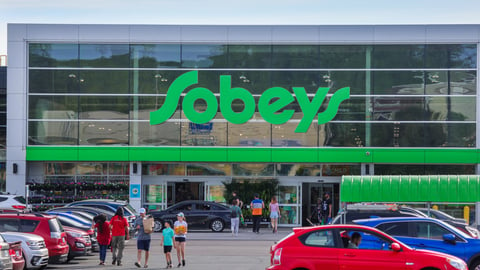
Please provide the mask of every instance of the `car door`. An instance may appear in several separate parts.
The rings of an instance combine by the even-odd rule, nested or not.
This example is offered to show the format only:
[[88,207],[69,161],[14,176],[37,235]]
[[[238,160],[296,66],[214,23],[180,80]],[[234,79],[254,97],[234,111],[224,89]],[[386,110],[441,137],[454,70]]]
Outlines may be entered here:
[[204,228],[208,228],[210,221],[210,217],[213,211],[211,204],[210,204],[206,202],[198,202],[200,203],[195,203],[195,212],[194,217],[195,215],[195,221],[198,225],[198,227]]
[[318,269],[338,270],[338,254],[339,248],[337,247],[337,243],[335,235],[336,231],[331,229],[319,229],[305,234],[299,237],[299,239],[303,245],[302,246],[293,248],[285,252],[285,258],[281,259],[288,263],[288,268],[294,269],[295,268]]
[[[410,246],[420,249],[424,249],[436,251],[445,253],[453,255],[461,258],[465,258],[465,248],[466,244],[463,239],[459,237],[453,232],[442,226],[434,222],[428,221],[422,221],[413,223],[413,235],[416,241],[412,241],[412,245]],[[457,240],[455,243],[449,242],[443,240],[443,234],[452,234],[456,236]]]
[[196,220],[193,215],[195,211],[194,206],[194,204],[190,202],[184,202],[182,203],[181,203],[177,206],[171,209],[170,214],[169,212],[169,217],[173,222],[177,221],[176,215],[181,212],[184,213],[185,217],[187,223],[189,228],[193,228],[197,227]]
[[362,230],[354,229],[356,230],[348,230],[348,235],[352,236],[355,232],[361,235],[361,242],[358,248],[353,248],[348,245],[343,246],[339,251],[339,256],[338,260],[340,270],[383,270],[387,269],[392,270],[406,270],[406,258],[403,252],[396,252],[390,249],[392,241],[372,231]]

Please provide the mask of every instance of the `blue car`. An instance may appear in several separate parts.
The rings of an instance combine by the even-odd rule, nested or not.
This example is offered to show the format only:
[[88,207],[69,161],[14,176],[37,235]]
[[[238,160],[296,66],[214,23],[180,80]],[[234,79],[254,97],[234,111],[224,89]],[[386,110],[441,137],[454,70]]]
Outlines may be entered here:
[[[470,270],[480,270],[480,239],[473,238],[465,233],[446,223],[436,219],[416,217],[400,217],[398,218],[383,218],[355,220],[354,223],[376,228],[392,236],[411,247],[419,249],[423,249],[441,252],[456,256],[464,260],[468,265]],[[362,243],[370,245],[377,245],[380,243],[369,242],[368,236],[362,239]]]

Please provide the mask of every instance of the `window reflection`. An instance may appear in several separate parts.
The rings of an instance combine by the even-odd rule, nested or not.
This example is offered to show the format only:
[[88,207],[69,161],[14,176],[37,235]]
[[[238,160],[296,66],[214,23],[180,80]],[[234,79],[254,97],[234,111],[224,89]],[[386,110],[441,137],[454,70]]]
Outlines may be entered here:
[[181,122],[165,122],[161,124],[152,126],[147,122],[132,122],[130,127],[130,133],[131,137],[130,139],[131,145],[142,145],[173,146],[180,146],[180,134]]
[[325,45],[320,47],[320,68],[366,68],[366,53],[367,47],[362,45]]
[[372,68],[424,68],[424,45],[373,45],[372,62]]
[[135,68],[146,68],[169,67],[179,67],[181,60],[180,51],[181,53],[180,44],[137,44],[135,45],[131,45],[130,51],[131,57],[131,66]]
[[142,163],[142,175],[185,175],[185,165],[183,164],[172,164],[152,163]]
[[267,123],[263,122],[246,122],[248,123],[238,125],[234,124],[228,124],[228,144],[231,146],[262,147],[271,145],[271,125]]
[[272,164],[254,163],[241,163],[239,164],[234,164],[232,165],[233,173],[234,176],[252,176],[256,177],[263,176],[272,176],[274,172],[274,165]]
[[29,67],[76,67],[79,65],[78,58],[79,60],[78,44],[40,44],[31,43],[29,46]]
[[181,53],[182,57],[182,67],[200,68],[213,67],[221,68],[222,67],[226,67],[226,58],[227,46],[223,45],[202,45],[198,44],[194,45],[190,44],[183,44]]
[[104,97],[92,96],[80,96],[80,107],[79,118],[82,119],[129,119],[129,113],[130,109],[129,98],[125,96],[108,96]]
[[231,175],[232,171],[231,165],[229,164],[220,164],[213,163],[209,164],[187,164],[187,175],[190,176],[201,175],[222,176],[227,176]]
[[320,176],[321,174],[321,169],[320,165],[316,164],[276,164],[276,172],[277,176]]
[[295,130],[299,123],[293,123],[289,122],[282,125],[272,125],[272,146],[277,147],[316,147],[318,144],[318,124],[313,122],[307,132],[303,133],[296,133]]
[[121,70],[83,70],[79,72],[78,82],[80,89],[80,93],[92,93],[99,94],[97,93],[114,94],[125,94],[129,93],[129,71]]
[[90,121],[80,121],[79,124],[79,145],[125,145],[129,143],[129,122],[111,121],[113,122],[104,121],[100,122]]
[[277,68],[318,68],[320,64],[319,51],[319,46],[309,45],[272,45],[272,55],[276,57],[272,57],[272,67]]
[[242,68],[261,68],[268,67],[272,66],[272,45],[228,45],[228,53],[229,57],[228,61],[229,67]]
[[78,122],[74,121],[30,121],[28,129],[29,135],[28,141],[30,145],[74,145],[78,144]]
[[29,70],[29,93],[79,93],[80,81],[78,71],[72,70]]
[[102,67],[125,68],[129,67],[129,44],[80,44],[79,53],[80,51],[80,67]]
[[29,119],[78,119],[78,96],[29,96]]
[[413,95],[418,94],[423,95],[425,91],[424,88],[424,71],[376,71],[372,72],[373,84],[373,94],[378,95]]
[[197,124],[190,122],[184,122],[181,129],[182,131],[182,145],[187,146],[227,146],[227,141],[226,139],[227,135],[227,122],[211,122],[204,124]]

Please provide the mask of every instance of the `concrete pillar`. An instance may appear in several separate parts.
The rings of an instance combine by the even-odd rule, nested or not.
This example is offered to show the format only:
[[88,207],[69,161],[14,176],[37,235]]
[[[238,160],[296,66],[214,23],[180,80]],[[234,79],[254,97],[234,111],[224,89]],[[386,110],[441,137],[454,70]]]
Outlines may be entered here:
[[143,193],[142,189],[141,172],[141,162],[130,162],[130,180],[129,197],[129,201],[133,208],[134,207],[138,212],[138,209],[142,207],[142,201]]

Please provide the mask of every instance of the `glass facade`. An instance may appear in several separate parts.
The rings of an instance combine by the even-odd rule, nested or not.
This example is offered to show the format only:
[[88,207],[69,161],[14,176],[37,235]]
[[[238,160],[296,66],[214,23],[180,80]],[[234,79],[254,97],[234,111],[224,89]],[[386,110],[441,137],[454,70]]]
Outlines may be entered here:
[[[114,145],[137,146],[222,146],[277,147],[476,147],[476,85],[476,44],[355,45],[277,45],[201,44],[82,44],[29,43],[28,94],[28,145]],[[295,128],[304,115],[296,100],[286,108],[294,110],[293,118],[283,125],[273,125],[265,122],[257,110],[249,123],[233,124],[226,121],[220,111],[210,123],[199,125],[188,121],[183,110],[181,97],[175,113],[168,121],[156,126],[149,126],[149,113],[163,106],[170,85],[178,76],[190,70],[199,70],[199,85],[219,94],[219,75],[231,75],[232,86],[246,89],[254,95],[257,103],[260,95],[268,88],[278,86],[292,92],[292,87],[304,87],[311,100],[319,87],[329,87],[331,94],[343,87],[351,87],[351,98],[341,103],[338,113],[332,121],[318,126],[315,119],[306,133],[294,133]],[[244,104],[236,99],[231,108],[242,111]],[[196,101],[195,110],[205,110],[205,104]],[[319,111],[325,110],[329,95]]]

